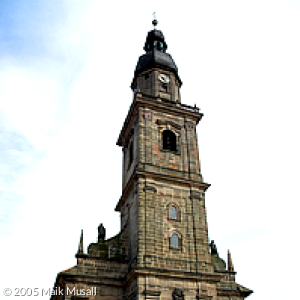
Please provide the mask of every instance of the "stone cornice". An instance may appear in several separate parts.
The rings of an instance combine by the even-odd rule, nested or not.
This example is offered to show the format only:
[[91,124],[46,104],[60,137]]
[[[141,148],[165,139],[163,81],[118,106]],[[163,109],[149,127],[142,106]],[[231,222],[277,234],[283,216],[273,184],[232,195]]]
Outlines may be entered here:
[[125,120],[116,145],[123,147],[127,138],[125,133],[128,131],[128,127],[132,121],[132,118],[135,114],[136,109],[141,106],[155,109],[157,111],[170,113],[170,112],[176,115],[184,117],[188,117],[195,120],[197,124],[203,116],[203,114],[199,112],[199,108],[186,105],[178,103],[176,104],[164,102],[159,98],[155,97],[147,96],[139,92],[137,92],[134,97],[133,101],[129,109],[129,111]]
[[115,211],[119,211],[121,210],[121,206],[126,199],[128,195],[133,187],[134,183],[139,179],[137,178],[149,178],[149,177],[153,179],[167,181],[190,187],[198,188],[201,190],[206,191],[210,186],[210,184],[202,182],[203,181],[198,181],[170,175],[164,175],[160,173],[157,173],[146,171],[136,168],[129,179],[127,184],[123,190],[122,196],[120,198],[117,205],[116,206]]
[[195,187],[200,189],[204,191],[211,185],[200,181],[198,181],[170,175],[166,175],[159,173],[146,171],[138,169],[137,168],[136,172],[138,176],[147,177],[152,177],[150,178],[161,180],[173,182],[191,187]]
[[122,287],[122,282],[124,278],[124,277],[119,278],[115,278],[103,276],[94,275],[76,274],[66,274],[62,273],[62,274],[57,275],[63,277],[66,281],[74,283],[76,282],[89,283],[93,283],[97,285],[99,285],[99,280],[103,281],[107,284],[115,286]]
[[186,280],[184,279],[198,280],[204,282],[213,283],[217,283],[221,281],[222,275],[221,275],[214,273],[200,273],[177,270],[157,268],[147,267],[136,267],[132,269],[131,269],[124,278],[123,281],[125,286],[129,285],[132,280],[137,277],[141,275],[151,275],[157,277],[164,277],[180,279]]
[[134,271],[135,275],[152,275],[156,277],[164,277],[168,276],[168,278],[177,278],[190,279],[195,280],[195,279],[207,282],[213,282],[215,283],[220,281],[222,277],[222,276],[215,273],[205,273],[197,272],[199,273],[179,270],[167,269],[160,268],[146,267],[136,267]]
[[240,297],[238,296],[246,297],[253,293],[253,291],[249,290],[250,291],[245,291],[229,289],[224,288],[220,287],[218,287],[216,288],[217,292],[217,295],[220,296],[233,296]]

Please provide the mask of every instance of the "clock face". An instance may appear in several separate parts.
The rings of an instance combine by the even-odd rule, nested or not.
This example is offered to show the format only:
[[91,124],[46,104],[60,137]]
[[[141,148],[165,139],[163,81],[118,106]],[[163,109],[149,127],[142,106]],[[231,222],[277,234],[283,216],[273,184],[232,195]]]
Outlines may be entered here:
[[163,74],[159,74],[158,77],[159,80],[164,83],[169,83],[170,81],[170,79],[167,75]]

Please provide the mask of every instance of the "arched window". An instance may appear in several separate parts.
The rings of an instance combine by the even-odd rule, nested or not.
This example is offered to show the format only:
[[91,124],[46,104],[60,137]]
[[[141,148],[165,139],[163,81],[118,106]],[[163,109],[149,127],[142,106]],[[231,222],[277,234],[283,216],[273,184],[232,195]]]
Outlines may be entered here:
[[175,151],[177,150],[176,143],[176,134],[169,130],[164,130],[163,133],[163,149],[166,150]]
[[178,248],[179,248],[180,244],[180,239],[178,234],[177,233],[173,233],[171,237],[171,247]]
[[162,83],[160,89],[161,92],[163,92],[167,93],[168,91],[168,85],[166,83]]
[[169,213],[170,219],[178,220],[178,210],[176,206],[172,205],[169,209],[170,209]]

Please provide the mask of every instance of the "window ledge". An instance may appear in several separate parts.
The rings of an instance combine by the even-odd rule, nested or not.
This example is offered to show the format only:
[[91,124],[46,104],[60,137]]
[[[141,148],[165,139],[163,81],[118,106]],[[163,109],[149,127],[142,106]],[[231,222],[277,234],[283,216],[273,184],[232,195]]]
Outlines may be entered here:
[[179,219],[175,219],[168,217],[167,219],[170,221],[181,222],[181,220]]
[[160,148],[161,152],[167,152],[172,153],[176,155],[180,155],[180,151],[179,150],[175,150],[174,152],[174,150],[170,150],[161,148],[161,150]]
[[170,250],[181,251],[182,251],[182,247],[178,247],[170,246]]

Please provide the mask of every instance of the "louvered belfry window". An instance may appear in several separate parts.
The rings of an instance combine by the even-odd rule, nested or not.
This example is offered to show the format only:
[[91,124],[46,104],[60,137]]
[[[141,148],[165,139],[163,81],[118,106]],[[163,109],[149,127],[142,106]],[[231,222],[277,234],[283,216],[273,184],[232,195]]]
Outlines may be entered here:
[[163,149],[165,150],[176,151],[176,137],[175,133],[169,130],[164,130],[163,133]]

